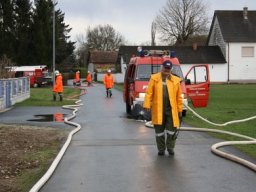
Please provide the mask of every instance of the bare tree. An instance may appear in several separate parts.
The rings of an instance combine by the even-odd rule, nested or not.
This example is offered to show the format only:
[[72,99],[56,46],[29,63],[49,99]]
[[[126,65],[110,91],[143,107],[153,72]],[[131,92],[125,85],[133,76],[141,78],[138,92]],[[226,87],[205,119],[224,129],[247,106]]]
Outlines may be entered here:
[[99,25],[92,29],[88,28],[87,33],[87,45],[90,49],[94,49],[108,51],[114,50],[118,49],[120,45],[124,44],[125,41],[123,36],[118,33],[111,25],[107,25],[101,26],[103,25]]
[[205,34],[208,30],[207,26],[208,26],[209,19],[206,14],[207,8],[205,4],[200,0],[167,0],[166,4],[160,11],[156,18],[157,27],[161,37],[161,40],[165,42],[173,43],[177,45],[181,45],[188,40],[191,35],[196,35]]
[[89,49],[86,42],[86,35],[84,34],[80,34],[76,36],[76,40],[78,45],[78,47],[76,51],[77,59],[78,63],[76,63],[80,66],[85,65],[88,57],[88,51]]
[[0,59],[0,79],[3,78],[9,78],[14,76],[14,73],[11,72],[11,69],[12,65],[11,60],[6,57],[6,55],[3,55]]
[[151,46],[155,46],[156,44],[155,40],[156,38],[156,34],[157,26],[155,22],[153,21],[151,25]]

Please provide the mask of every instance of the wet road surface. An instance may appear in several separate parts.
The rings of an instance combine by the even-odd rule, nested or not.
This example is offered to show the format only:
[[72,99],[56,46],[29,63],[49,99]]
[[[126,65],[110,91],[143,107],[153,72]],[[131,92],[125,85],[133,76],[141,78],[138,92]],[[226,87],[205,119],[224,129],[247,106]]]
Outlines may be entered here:
[[29,125],[43,127],[52,127],[68,129],[74,128],[68,125],[63,122],[63,118],[70,114],[72,110],[63,109],[60,107],[25,107],[21,106],[23,107],[14,107],[9,110],[5,112],[0,113],[0,123],[12,124],[16,124]]
[[73,138],[71,144],[52,177],[40,191],[43,192],[157,192],[243,192],[254,192],[256,185],[256,173],[244,167],[214,155],[210,151],[210,146],[219,141],[206,134],[194,132],[181,132],[177,141],[175,152],[175,156],[171,157],[167,155],[162,157],[157,156],[157,152],[154,135],[154,130],[145,127],[143,123],[126,118],[125,109],[125,105],[122,100],[122,93],[117,91],[113,90],[113,98],[105,98],[105,88],[101,85],[97,85],[88,88],[88,94],[81,97],[83,105],[79,110],[76,117],[73,121],[80,123],[83,127]]

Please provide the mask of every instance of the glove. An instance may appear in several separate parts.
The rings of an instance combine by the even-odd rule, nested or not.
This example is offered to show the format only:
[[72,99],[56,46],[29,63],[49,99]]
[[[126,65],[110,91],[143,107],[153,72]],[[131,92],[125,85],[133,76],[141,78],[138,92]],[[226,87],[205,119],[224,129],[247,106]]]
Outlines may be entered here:
[[179,119],[181,125],[182,120],[182,116],[183,118],[182,113],[183,112],[179,112],[178,116],[179,114]]

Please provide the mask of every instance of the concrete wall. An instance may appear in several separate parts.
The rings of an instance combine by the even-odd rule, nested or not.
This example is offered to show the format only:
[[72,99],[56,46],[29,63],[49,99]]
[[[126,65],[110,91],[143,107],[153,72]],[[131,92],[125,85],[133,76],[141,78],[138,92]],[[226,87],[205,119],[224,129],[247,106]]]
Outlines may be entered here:
[[[126,64],[122,62],[121,65],[121,73],[117,73],[113,74],[114,76],[115,83],[123,83],[124,81],[124,77],[126,68]],[[97,76],[97,80],[101,82],[103,81],[103,78],[105,74],[98,73]]]
[[[115,83],[123,83],[124,81],[124,73],[115,73],[117,74],[113,74]],[[97,80],[101,82],[103,81],[103,78],[105,74],[97,74]]]
[[29,78],[25,77],[21,77],[23,78],[4,79],[0,79],[0,111],[4,110],[8,108],[9,108],[16,103],[23,101],[26,99],[28,99],[30,96],[30,85]]

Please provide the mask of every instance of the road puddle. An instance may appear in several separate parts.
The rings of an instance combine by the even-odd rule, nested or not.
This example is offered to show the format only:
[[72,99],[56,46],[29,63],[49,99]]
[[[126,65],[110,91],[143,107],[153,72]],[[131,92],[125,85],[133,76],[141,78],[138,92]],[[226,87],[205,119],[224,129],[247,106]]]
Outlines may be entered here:
[[37,114],[33,116],[36,118],[27,120],[28,121],[45,122],[63,122],[65,117],[68,115],[66,114],[60,113],[57,113],[53,114]]

